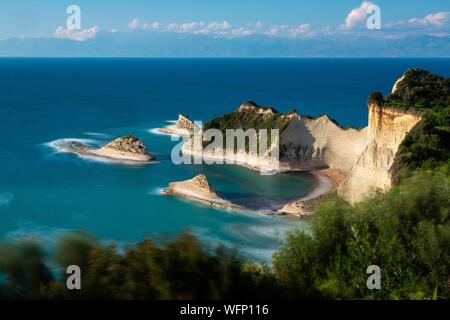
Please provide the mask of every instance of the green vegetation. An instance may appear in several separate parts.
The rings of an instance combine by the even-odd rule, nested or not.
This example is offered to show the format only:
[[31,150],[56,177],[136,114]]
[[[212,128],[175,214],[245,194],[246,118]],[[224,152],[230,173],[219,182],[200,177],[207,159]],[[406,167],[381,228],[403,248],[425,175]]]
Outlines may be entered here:
[[[284,114],[279,113],[274,109],[270,107],[262,107],[253,102],[246,102],[242,105],[249,107],[245,109],[239,109],[232,112],[215,118],[207,122],[203,127],[204,130],[211,129],[217,129],[221,131],[223,136],[223,144],[225,147],[226,129],[242,129],[245,131],[249,129],[255,129],[257,132],[261,129],[279,129],[281,134],[288,124],[290,119]],[[268,132],[268,148],[271,145],[270,132]],[[260,110],[267,112],[267,113],[257,111]],[[206,146],[210,142],[205,142]],[[290,113],[295,112],[293,109]]]
[[[421,70],[410,69],[400,84],[396,93],[385,98],[379,93],[372,94],[369,100],[382,105],[421,112],[423,119],[407,136],[396,156],[398,183],[388,192],[379,194],[352,207],[336,196],[320,205],[312,218],[309,230],[293,232],[279,251],[273,256],[273,266],[259,266],[243,261],[234,253],[219,247],[214,252],[201,246],[196,239],[187,233],[162,248],[149,239],[120,249],[113,244],[105,245],[85,233],[68,234],[58,241],[54,254],[50,255],[33,241],[0,244],[0,298],[31,299],[234,299],[295,299],[308,298],[331,299],[450,299],[450,224],[449,101],[449,81]],[[225,128],[283,128],[283,119],[277,114],[262,117],[251,109],[233,113],[212,120],[206,127]],[[80,265],[82,272],[82,291],[68,291],[65,286],[65,267],[72,264]],[[366,285],[367,277],[366,270],[369,265],[378,265],[381,269],[381,290],[369,290]]]
[[411,68],[406,71],[403,80],[397,85],[397,89],[394,93],[390,94],[385,98],[384,105],[395,108],[422,111],[432,109],[439,112],[444,106],[450,106],[450,78],[444,78],[424,70],[418,68],[414,69]]
[[396,162],[392,170],[398,171],[401,167],[404,173],[412,169],[427,168],[435,168],[449,163],[450,155],[450,78],[444,78],[421,69],[408,69],[403,80],[398,84],[396,92],[389,95],[384,98],[380,93],[373,93],[369,98],[369,102],[375,102],[380,105],[384,106],[421,114],[423,120],[416,127],[412,129],[400,146],[396,158]]
[[[157,246],[154,242],[148,239],[119,251],[115,244],[103,245],[90,235],[83,233],[71,233],[59,238],[54,254],[48,255],[37,243],[30,241],[7,243],[0,245],[0,280],[0,299],[206,299],[259,298],[282,297],[284,293],[274,280],[273,276],[262,269],[246,265],[232,252],[219,248],[212,254],[202,248],[194,237],[186,233],[164,247]],[[82,290],[66,290],[66,267],[74,264],[82,268],[81,276]]]
[[[324,297],[339,299],[432,299],[436,290],[439,298],[450,298],[450,289],[448,285],[450,274],[450,227],[449,222],[450,200],[450,181],[448,167],[434,171],[417,172],[386,193],[378,195],[353,207],[347,204],[337,197],[320,206],[313,219],[310,234],[300,232],[290,235],[286,244],[274,257],[274,273],[284,286],[305,288],[316,288]],[[366,286],[367,275],[364,270],[371,265],[378,265],[381,269],[381,290],[368,290]]]
[[[212,253],[202,248],[194,237],[185,234],[162,248],[149,239],[120,250],[113,244],[104,245],[85,233],[67,234],[59,240],[54,254],[49,256],[35,243],[29,241],[0,245],[0,272],[3,276],[0,286],[0,298],[31,299],[41,298],[52,299],[297,299],[305,298],[334,299],[417,299],[450,298],[448,283],[450,272],[450,227],[449,223],[450,193],[449,167],[438,170],[415,173],[386,194],[381,194],[354,207],[347,204],[338,198],[334,198],[319,207],[318,211],[311,221],[310,232],[294,232],[273,259],[273,266],[257,266],[239,259],[234,252],[219,248]],[[82,290],[67,290],[65,284],[65,268],[72,264],[79,265],[82,271]],[[376,264],[381,268],[381,290],[370,290],[366,288],[367,266]]]
[[[205,130],[212,128],[222,130],[224,134],[226,129],[241,129],[245,130],[250,129],[278,129],[282,132],[289,121],[289,120],[282,116],[284,115],[278,112],[274,108],[260,106],[252,102],[245,102],[243,105],[249,106],[250,108],[235,111],[215,118],[207,122],[204,126]],[[268,113],[257,112],[258,109],[264,110]]]

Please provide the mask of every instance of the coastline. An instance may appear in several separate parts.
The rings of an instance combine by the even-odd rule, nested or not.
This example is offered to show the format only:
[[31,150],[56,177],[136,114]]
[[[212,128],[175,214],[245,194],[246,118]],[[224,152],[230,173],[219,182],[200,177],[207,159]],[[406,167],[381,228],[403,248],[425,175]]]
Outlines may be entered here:
[[[304,172],[313,176],[313,182],[311,188],[307,193],[300,198],[292,202],[288,202],[280,205],[280,210],[273,209],[268,211],[264,210],[264,214],[271,215],[288,215],[301,218],[313,214],[315,206],[320,202],[324,200],[329,193],[334,192],[342,179],[343,181],[344,175],[338,171],[333,169],[323,169],[315,171]],[[260,209],[249,209],[225,199],[216,193],[213,188],[208,185],[208,190],[203,189],[194,183],[195,177],[189,180],[177,182],[171,182],[168,187],[159,192],[163,195],[175,196],[206,205],[223,209],[235,212],[249,212],[262,214]]]
[[194,158],[197,158],[209,161],[217,161],[224,164],[235,165],[241,166],[255,171],[259,171],[264,174],[275,174],[281,172],[287,172],[290,170],[280,170],[280,167],[278,165],[274,165],[271,160],[264,160],[263,158],[251,156],[246,153],[239,153],[234,155],[233,159],[230,159],[223,155],[226,153],[224,149],[217,150],[218,155],[201,151],[203,152],[193,152],[191,144],[191,140],[182,145],[182,153],[188,155]]
[[216,199],[202,196],[192,191],[179,188],[167,188],[161,191],[161,195],[172,196],[177,196],[185,199],[203,204],[209,206],[223,209],[228,210],[235,212],[245,212],[249,210],[235,204],[234,204],[227,200],[223,199]]
[[[250,155],[246,153],[235,153],[232,159],[226,156],[225,150],[219,149],[208,152],[194,150],[192,139],[183,144],[182,149],[183,154],[187,155],[194,158],[198,158],[208,163],[208,161],[241,166],[251,170],[258,171],[262,174],[267,175],[273,175],[278,173],[301,172],[313,174],[314,180],[310,191],[305,195],[294,201],[282,204],[278,210],[271,210],[268,214],[292,215],[298,217],[308,216],[314,213],[314,209],[317,204],[325,199],[326,195],[335,191],[345,178],[345,175],[337,169],[323,168],[312,169],[306,170],[286,162],[272,161],[272,159]],[[243,208],[224,199],[214,200],[199,196],[190,190],[178,191],[171,190],[164,194],[175,195],[212,206],[228,209],[231,207],[233,211],[258,211]],[[190,135],[189,131],[176,125],[172,125],[157,129],[161,132],[179,135]]]
[[161,191],[161,194],[169,196],[176,196],[197,202],[213,207],[216,207],[233,211],[247,211],[242,207],[222,198],[209,183],[207,179],[202,173],[193,178],[183,181],[169,183],[169,186]]
[[181,136],[189,136],[191,135],[190,131],[186,129],[180,128],[175,124],[174,125],[170,125],[163,127],[157,128],[157,132],[158,130],[160,133],[172,135]]
[[315,184],[310,192],[295,201],[286,204],[276,212],[281,215],[289,215],[301,218],[310,216],[314,213],[316,205],[325,200],[327,195],[335,191],[341,182],[345,179],[345,175],[341,172],[339,170],[326,168],[328,169],[322,169],[311,171],[310,172],[315,178]]

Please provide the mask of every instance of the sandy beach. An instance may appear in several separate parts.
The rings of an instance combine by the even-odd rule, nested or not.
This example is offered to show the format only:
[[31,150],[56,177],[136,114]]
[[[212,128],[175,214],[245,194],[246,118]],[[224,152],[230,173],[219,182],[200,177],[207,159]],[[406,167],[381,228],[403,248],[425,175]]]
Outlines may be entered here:
[[316,180],[312,189],[308,194],[293,202],[287,204],[277,211],[278,214],[286,214],[301,217],[309,216],[313,214],[317,205],[326,198],[326,195],[336,190],[340,183],[345,179],[345,175],[337,169],[323,169],[310,172],[315,176]]

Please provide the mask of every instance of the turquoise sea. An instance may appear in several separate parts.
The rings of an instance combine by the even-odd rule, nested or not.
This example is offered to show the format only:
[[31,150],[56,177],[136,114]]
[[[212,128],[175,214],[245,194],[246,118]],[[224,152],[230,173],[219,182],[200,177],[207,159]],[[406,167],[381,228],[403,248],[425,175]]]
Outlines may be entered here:
[[[237,248],[242,255],[254,260],[269,260],[289,230],[307,227],[308,221],[284,217],[232,213],[199,205],[175,198],[159,196],[159,191],[170,182],[188,179],[201,172],[205,173],[217,190],[230,200],[262,209],[298,198],[312,189],[311,177],[299,174],[285,174],[266,176],[241,167],[222,165],[173,165],[169,154],[174,145],[169,136],[156,134],[154,128],[166,125],[181,113],[189,115],[191,119],[204,121],[237,108],[244,100],[251,100],[263,105],[270,105],[283,112],[295,107],[300,113],[315,116],[326,113],[344,126],[362,127],[367,124],[366,97],[373,91],[389,92],[393,84],[408,67],[420,67],[445,76],[450,76],[450,59],[62,59],[36,59],[2,58],[0,65],[0,239],[34,237],[47,244],[60,234],[70,230],[85,230],[106,241],[114,241],[120,244],[141,240],[148,235],[167,240],[186,228],[208,245],[220,244]],[[147,166],[129,166],[96,161],[58,152],[52,145],[60,139],[77,138],[100,146],[118,135],[132,134],[142,139],[159,160]]]

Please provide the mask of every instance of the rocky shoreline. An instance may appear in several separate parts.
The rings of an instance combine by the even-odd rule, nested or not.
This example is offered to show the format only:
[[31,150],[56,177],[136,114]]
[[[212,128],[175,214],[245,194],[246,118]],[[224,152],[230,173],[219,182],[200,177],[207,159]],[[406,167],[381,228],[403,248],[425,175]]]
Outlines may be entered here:
[[310,193],[295,201],[286,204],[276,212],[281,215],[289,215],[302,218],[303,217],[311,216],[314,212],[317,206],[326,199],[328,195],[336,191],[338,187],[345,179],[345,175],[338,170],[330,169],[320,169],[312,172],[317,179]]
[[210,206],[232,211],[247,211],[244,207],[234,204],[229,201],[222,198],[209,183],[207,179],[203,174],[200,174],[191,179],[183,181],[170,183],[168,187],[160,192],[161,194],[169,196],[176,196],[190,200]]
[[[235,212],[256,212],[261,213],[261,210],[252,210],[233,203],[225,199],[217,193],[213,187],[209,183],[207,179],[202,173],[191,179],[183,181],[170,183],[168,187],[160,192],[161,194],[169,196],[175,196],[203,204],[208,206],[215,207]],[[335,191],[339,182],[343,177],[341,173],[328,169],[313,172],[317,179],[311,192],[304,196],[300,199],[291,203],[288,203],[278,210],[267,211],[266,214],[273,215],[288,215],[301,218],[311,215],[318,204],[325,199],[328,193]]]
[[163,133],[180,136],[188,136],[192,135],[196,126],[195,125],[188,117],[181,114],[180,115],[179,113],[177,122],[175,124],[159,128],[158,127],[158,131]]

